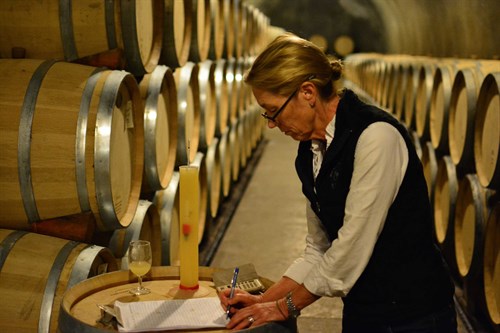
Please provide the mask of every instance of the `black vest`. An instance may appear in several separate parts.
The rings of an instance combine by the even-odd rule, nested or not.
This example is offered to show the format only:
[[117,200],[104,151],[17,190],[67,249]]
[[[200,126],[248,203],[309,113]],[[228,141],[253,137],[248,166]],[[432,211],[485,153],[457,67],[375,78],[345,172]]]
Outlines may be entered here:
[[433,241],[432,213],[422,166],[407,130],[393,117],[384,111],[361,102],[351,90],[345,90],[337,109],[334,139],[325,154],[321,168],[314,185],[312,170],[311,141],[300,142],[295,164],[297,172],[302,183],[302,189],[328,233],[330,240],[336,239],[338,231],[343,225],[345,205],[353,171],[355,148],[360,135],[370,124],[381,121],[391,124],[400,132],[403,137],[409,152],[409,161],[407,170],[396,198],[389,210],[384,227],[377,241],[371,258],[366,268],[347,296],[343,298],[344,304],[344,320],[385,323],[409,320],[439,309],[452,302],[454,288],[440,253]]

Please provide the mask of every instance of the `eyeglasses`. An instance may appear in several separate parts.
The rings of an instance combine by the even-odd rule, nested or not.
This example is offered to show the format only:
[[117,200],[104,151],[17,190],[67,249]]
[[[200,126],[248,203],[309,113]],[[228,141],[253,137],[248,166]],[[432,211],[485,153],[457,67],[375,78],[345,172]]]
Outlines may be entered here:
[[[299,87],[291,94],[280,108],[271,116],[267,115],[265,112],[260,114],[262,117],[269,121],[275,122],[275,120],[280,113],[284,110],[287,105],[298,91],[300,87]],[[306,81],[312,80],[315,76],[316,75],[310,75],[307,79]]]
[[274,115],[270,116],[265,113],[261,113],[261,116],[265,118],[266,120],[274,122],[277,117],[284,109],[291,100],[298,90],[298,87],[287,99],[281,107],[276,111]]

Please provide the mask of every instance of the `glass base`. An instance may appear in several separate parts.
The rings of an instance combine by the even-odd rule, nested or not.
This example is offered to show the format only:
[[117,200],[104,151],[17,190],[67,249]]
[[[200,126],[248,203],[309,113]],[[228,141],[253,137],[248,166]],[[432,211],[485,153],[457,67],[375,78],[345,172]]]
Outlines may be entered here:
[[142,295],[148,294],[152,291],[150,289],[142,287],[135,287],[137,288],[130,289],[129,292],[130,293],[137,296]]
[[184,299],[197,298],[201,298],[205,297],[210,294],[210,289],[207,288],[203,286],[199,286],[198,289],[194,290],[188,290],[182,289],[181,290],[180,285],[176,285],[170,289],[168,293],[168,295],[174,298],[175,299]]

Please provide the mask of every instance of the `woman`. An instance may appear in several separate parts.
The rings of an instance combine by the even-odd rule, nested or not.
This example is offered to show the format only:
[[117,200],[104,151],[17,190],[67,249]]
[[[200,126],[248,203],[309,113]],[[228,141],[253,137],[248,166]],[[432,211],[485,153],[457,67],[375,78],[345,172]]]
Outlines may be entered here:
[[245,82],[250,85],[257,101],[265,111],[262,116],[267,119],[269,128],[277,128],[285,134],[300,142],[295,167],[302,184],[302,190],[308,200],[307,215],[308,232],[304,254],[291,265],[280,280],[262,295],[256,296],[238,290],[230,300],[226,291],[219,296],[224,307],[231,305],[231,319],[227,328],[240,329],[298,316],[301,310],[323,296],[343,298],[343,332],[432,332],[437,333],[456,332],[456,316],[453,301],[454,288],[439,251],[433,243],[432,216],[426,185],[421,165],[406,129],[389,114],[375,107],[361,102],[353,92],[347,89],[337,92],[334,84],[341,78],[342,67],[338,61],[331,60],[318,48],[311,43],[291,34],[285,34],[275,39],[256,59],[245,78]]

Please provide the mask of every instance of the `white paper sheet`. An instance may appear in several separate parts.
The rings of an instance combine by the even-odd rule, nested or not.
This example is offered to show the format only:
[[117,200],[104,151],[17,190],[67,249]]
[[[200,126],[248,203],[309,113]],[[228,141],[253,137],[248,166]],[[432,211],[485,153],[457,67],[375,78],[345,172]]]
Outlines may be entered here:
[[153,331],[181,329],[194,329],[203,328],[224,327],[227,323],[226,314],[221,307],[219,298],[215,297],[208,298],[198,298],[182,300],[143,301],[139,302],[124,303],[116,301],[114,305],[117,315],[117,319],[120,324],[118,327],[120,332],[130,332]]

